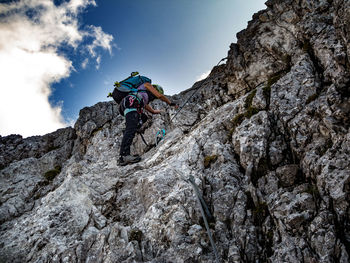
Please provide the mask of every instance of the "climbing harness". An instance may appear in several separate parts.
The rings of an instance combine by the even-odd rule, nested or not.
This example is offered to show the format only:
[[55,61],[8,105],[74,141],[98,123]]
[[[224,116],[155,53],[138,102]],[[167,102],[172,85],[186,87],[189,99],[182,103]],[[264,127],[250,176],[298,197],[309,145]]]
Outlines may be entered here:
[[200,209],[205,225],[210,242],[213,249],[214,255],[215,253],[216,262],[219,263],[220,261],[217,251],[215,243],[212,237],[208,222],[206,215],[210,218],[208,219],[213,219],[213,217],[210,212],[208,207],[205,202],[202,195],[201,194],[199,189],[194,180],[194,177],[190,173],[188,180],[175,169],[174,171],[185,181],[190,183],[192,186],[195,192],[199,205]]

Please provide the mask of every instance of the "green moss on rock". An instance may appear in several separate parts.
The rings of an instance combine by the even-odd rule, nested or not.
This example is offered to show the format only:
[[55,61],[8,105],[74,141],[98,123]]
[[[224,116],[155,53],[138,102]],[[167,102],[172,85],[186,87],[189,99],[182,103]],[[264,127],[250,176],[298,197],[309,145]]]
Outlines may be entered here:
[[253,115],[257,114],[260,110],[254,107],[250,106],[247,110],[244,115],[247,119],[251,118]]
[[238,114],[232,119],[231,124],[232,122],[232,127],[229,132],[229,137],[233,137],[232,136],[234,132],[236,127],[240,125],[243,121],[245,117],[245,114],[241,113],[242,114]]
[[43,176],[49,181],[52,181],[61,171],[61,167],[59,166],[55,166],[55,168],[46,172],[45,172]]
[[267,81],[267,87],[270,87],[278,81],[282,76],[282,72],[278,72],[280,73],[277,73],[269,78]]
[[252,103],[257,91],[255,88],[246,98],[244,107],[247,109],[250,107],[251,107]]
[[213,163],[216,162],[216,161],[218,157],[217,155],[212,155],[210,156],[206,156],[204,159],[204,167],[207,168]]
[[233,127],[234,125],[235,127],[239,125],[243,122],[244,118],[244,114],[243,113],[236,115],[232,120]]
[[92,132],[92,136],[95,136],[99,131],[103,130],[103,127],[101,127],[96,129]]

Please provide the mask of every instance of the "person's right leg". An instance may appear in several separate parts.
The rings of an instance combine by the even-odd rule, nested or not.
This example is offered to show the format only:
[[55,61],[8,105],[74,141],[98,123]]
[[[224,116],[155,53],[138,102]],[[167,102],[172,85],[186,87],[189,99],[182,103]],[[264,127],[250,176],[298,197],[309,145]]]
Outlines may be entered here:
[[130,155],[130,148],[138,128],[139,118],[139,113],[136,111],[132,111],[128,113],[127,113],[125,117],[126,119],[126,129],[125,129],[121,145],[120,152],[120,164],[123,165],[130,163],[133,163],[138,162],[142,159],[139,157]]

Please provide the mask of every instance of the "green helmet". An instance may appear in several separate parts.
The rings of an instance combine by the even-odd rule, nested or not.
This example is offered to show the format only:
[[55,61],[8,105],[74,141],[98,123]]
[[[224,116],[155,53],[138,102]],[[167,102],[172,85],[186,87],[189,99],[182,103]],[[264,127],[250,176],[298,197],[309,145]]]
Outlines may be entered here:
[[162,87],[159,85],[155,84],[151,85],[155,88],[156,88],[157,91],[163,95],[164,95],[164,91]]

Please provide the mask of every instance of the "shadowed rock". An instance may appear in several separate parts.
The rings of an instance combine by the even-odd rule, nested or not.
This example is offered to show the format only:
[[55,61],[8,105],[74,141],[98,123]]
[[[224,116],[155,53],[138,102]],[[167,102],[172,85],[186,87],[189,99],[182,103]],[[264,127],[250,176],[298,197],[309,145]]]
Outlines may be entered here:
[[213,218],[208,221],[222,262],[349,262],[350,230],[349,196],[350,190],[350,101],[349,97],[350,61],[349,28],[350,2],[346,0],[320,1],[268,0],[266,9],[254,15],[247,28],[237,34],[238,42],[231,45],[226,64],[214,67],[208,78],[194,84],[192,88],[171,98],[182,104],[195,93],[176,118],[172,119],[176,112],[157,100],[153,107],[166,109],[165,114],[154,116],[145,124],[144,137],[150,145],[155,144],[155,136],[158,129],[166,128],[167,136],[157,147],[147,148],[137,134],[132,147],[133,153],[143,154],[141,163],[119,168],[117,163],[125,120],[119,115],[115,102],[104,102],[82,109],[74,128],[66,128],[47,135],[25,138],[15,135],[0,138],[0,262],[214,262],[215,257],[208,238],[196,197],[191,186],[185,179],[193,175]]

